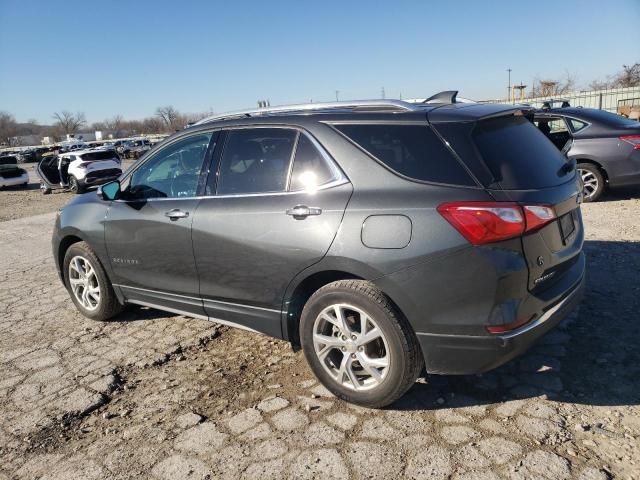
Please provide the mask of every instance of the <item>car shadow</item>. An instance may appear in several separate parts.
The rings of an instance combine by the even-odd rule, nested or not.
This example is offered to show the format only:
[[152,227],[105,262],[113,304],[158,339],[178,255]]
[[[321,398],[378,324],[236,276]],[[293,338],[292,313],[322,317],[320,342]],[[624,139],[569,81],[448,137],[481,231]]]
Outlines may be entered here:
[[640,287],[640,242],[586,241],[584,246],[587,257],[587,278],[584,297],[574,318],[570,316],[546,336],[526,354],[493,371],[482,375],[462,376],[429,376],[421,380],[402,398],[389,408],[401,410],[432,410],[493,404],[509,400],[543,397],[560,402],[603,406],[640,405]]
[[605,191],[599,202],[605,202],[627,200],[636,199],[640,198],[640,186],[631,186],[627,187],[623,187],[611,188]]

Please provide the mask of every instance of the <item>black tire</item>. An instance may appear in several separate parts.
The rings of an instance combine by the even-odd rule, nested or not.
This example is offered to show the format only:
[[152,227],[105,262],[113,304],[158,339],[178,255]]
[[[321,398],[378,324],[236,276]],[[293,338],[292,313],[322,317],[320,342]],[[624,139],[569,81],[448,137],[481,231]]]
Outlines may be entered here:
[[72,193],[79,194],[84,192],[84,190],[78,181],[75,176],[71,175],[69,177],[69,187]]
[[584,186],[583,191],[583,201],[588,203],[598,201],[601,197],[605,189],[605,181],[601,170],[596,165],[589,163],[578,163],[577,168],[584,178],[586,174],[589,181],[589,185],[593,185],[592,181],[597,182],[595,188],[591,188],[586,184],[583,183]]
[[[302,347],[308,364],[321,383],[337,397],[352,403],[372,408],[379,408],[389,405],[401,397],[415,382],[423,368],[424,360],[415,334],[408,323],[385,295],[370,282],[358,280],[344,280],[331,283],[317,290],[305,304],[300,321],[300,334]],[[348,304],[361,310],[376,323],[386,339],[388,362],[388,370],[378,385],[366,390],[356,390],[340,383],[329,373],[316,353],[313,340],[314,326],[317,318],[325,309],[337,304]]]
[[[62,266],[65,285],[70,295],[73,302],[81,313],[88,318],[99,321],[107,320],[113,317],[122,311],[124,306],[119,303],[116,296],[111,283],[107,276],[105,271],[96,255],[91,249],[86,242],[78,242],[71,245],[66,252]],[[84,307],[75,295],[71,286],[70,275],[70,264],[74,257],[81,257],[87,260],[94,271],[100,291],[100,298],[94,310],[90,310]]]

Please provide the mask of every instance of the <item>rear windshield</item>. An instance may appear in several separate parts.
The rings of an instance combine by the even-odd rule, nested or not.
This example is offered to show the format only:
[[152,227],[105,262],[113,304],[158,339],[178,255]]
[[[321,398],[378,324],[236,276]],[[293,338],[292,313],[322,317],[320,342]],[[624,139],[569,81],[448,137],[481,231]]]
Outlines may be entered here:
[[15,165],[17,164],[17,160],[16,157],[12,156],[7,156],[3,157],[0,157],[0,165]]
[[115,153],[111,151],[97,151],[95,152],[91,152],[80,155],[83,161],[93,161],[100,160],[115,159]]
[[566,182],[573,176],[573,172],[569,172],[563,168],[567,160],[553,144],[529,120],[521,116],[509,116],[481,121],[475,128],[472,135],[479,152],[495,180],[503,189],[535,189],[555,186]]
[[639,122],[620,115],[602,110],[590,109],[581,115],[588,120],[595,121],[614,127],[629,127],[633,126],[640,127],[640,123]]
[[431,129],[427,125],[359,124],[334,125],[333,126],[379,161],[398,174],[419,181],[468,186],[475,186],[475,182]]

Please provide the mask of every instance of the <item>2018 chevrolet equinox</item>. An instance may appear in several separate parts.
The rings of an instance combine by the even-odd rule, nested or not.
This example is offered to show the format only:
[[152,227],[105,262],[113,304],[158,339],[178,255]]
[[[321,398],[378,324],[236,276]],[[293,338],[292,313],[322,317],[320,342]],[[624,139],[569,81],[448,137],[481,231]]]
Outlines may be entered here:
[[105,320],[117,315],[126,304],[136,304],[227,324],[288,340],[302,349],[313,372],[332,393],[347,401],[371,407],[386,406],[404,394],[422,371],[437,374],[473,374],[493,369],[517,355],[559,322],[579,300],[585,270],[580,184],[575,167],[532,123],[534,112],[523,106],[459,103],[454,92],[443,92],[420,104],[386,100],[288,106],[218,115],[207,118],[164,141],[115,181],[74,199],[59,212],[53,236],[53,252],[60,276],[78,310],[91,319]]

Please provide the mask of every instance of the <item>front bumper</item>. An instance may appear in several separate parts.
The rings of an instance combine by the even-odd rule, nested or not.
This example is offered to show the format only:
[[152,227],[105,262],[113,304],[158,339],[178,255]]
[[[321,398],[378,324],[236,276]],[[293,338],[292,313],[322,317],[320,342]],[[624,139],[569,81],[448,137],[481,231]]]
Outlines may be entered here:
[[21,175],[16,177],[11,177],[7,178],[0,176],[0,187],[13,186],[25,184],[29,184],[29,177],[27,171]]
[[543,311],[538,318],[514,331],[499,335],[474,336],[419,333],[417,335],[424,355],[427,372],[438,374],[458,374],[462,375],[482,373],[493,369],[507,362],[526,351],[541,337],[553,328],[571,312],[581,300],[584,284],[584,274],[580,279],[566,295]]

